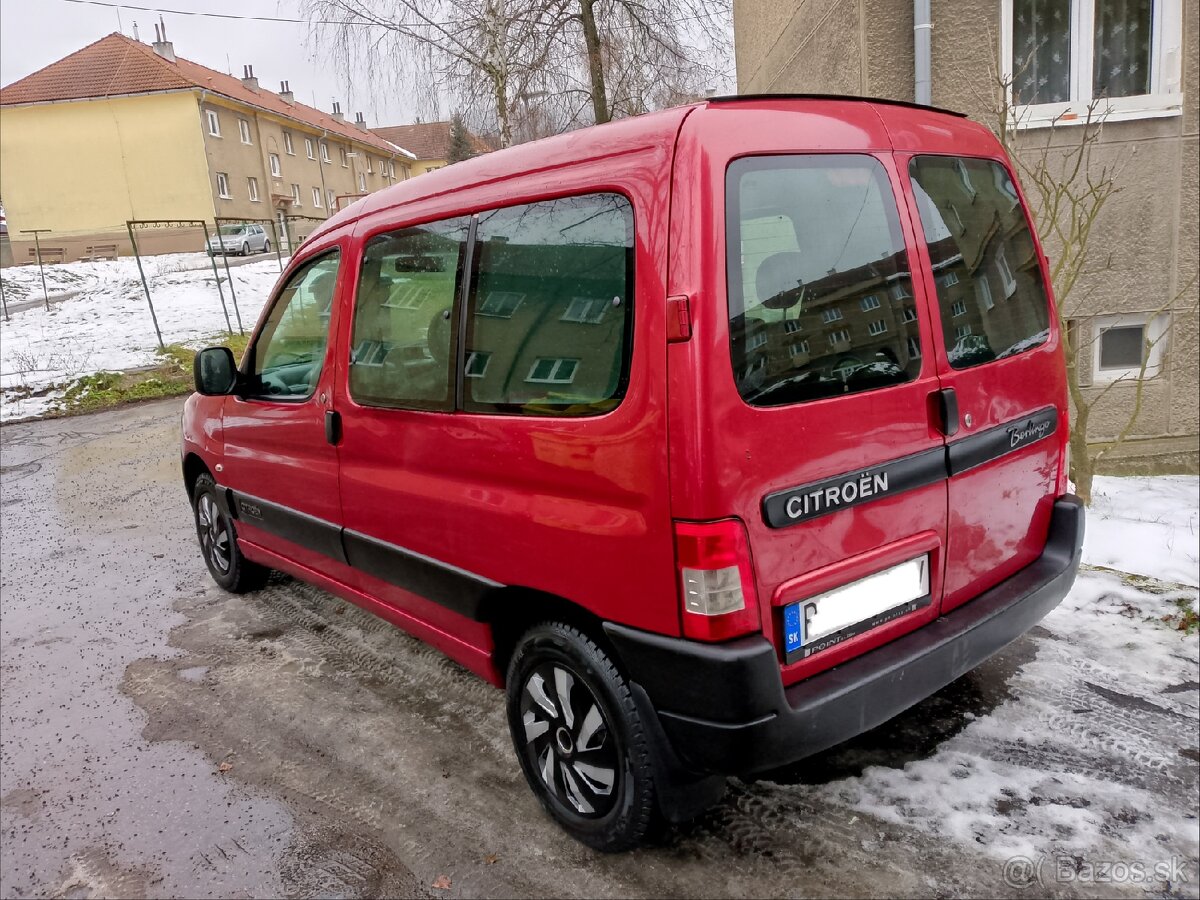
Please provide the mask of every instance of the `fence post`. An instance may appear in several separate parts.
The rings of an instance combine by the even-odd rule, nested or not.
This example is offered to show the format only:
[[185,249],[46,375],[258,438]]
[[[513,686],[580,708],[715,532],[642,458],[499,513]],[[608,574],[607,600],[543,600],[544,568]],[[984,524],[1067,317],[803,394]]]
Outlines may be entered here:
[[[239,327],[239,331],[243,336],[245,333],[241,320],[234,286],[232,276],[228,262],[228,256],[223,238],[220,237],[220,229],[216,222],[213,223],[217,230],[218,241],[221,252],[223,263],[228,279],[232,301]],[[231,327],[229,332],[232,333]]]
[[43,291],[45,307],[48,312],[50,307],[47,288],[44,273],[44,267],[40,249],[39,233],[49,233],[52,229],[31,229],[29,230],[22,230],[21,233],[33,233],[35,244],[35,249]]
[[[204,232],[205,240],[205,250],[210,257],[210,261],[218,290],[219,296],[227,326],[227,332],[232,335],[232,325],[228,313],[220,280],[219,272],[216,265],[215,258],[215,253],[211,251],[210,241],[206,223],[202,220],[200,224]],[[217,230],[218,239],[220,235],[218,225]]]
[[135,259],[150,311],[160,349],[165,349],[159,325],[152,301],[150,291],[143,267],[134,232],[132,220],[127,220],[127,229],[135,255]]

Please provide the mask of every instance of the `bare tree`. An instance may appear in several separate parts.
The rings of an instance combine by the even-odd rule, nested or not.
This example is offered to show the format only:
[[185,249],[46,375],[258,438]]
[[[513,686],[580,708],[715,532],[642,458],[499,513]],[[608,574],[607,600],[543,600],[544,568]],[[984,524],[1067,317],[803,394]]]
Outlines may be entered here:
[[[1133,435],[1144,410],[1145,389],[1157,345],[1167,339],[1170,324],[1157,331],[1151,326],[1180,303],[1195,284],[1195,277],[1173,296],[1166,297],[1147,315],[1140,365],[1134,375],[1123,375],[1097,387],[1090,384],[1091,361],[1100,337],[1096,314],[1090,301],[1096,285],[1111,263],[1096,247],[1093,236],[1109,201],[1117,194],[1125,160],[1103,161],[1096,151],[1100,145],[1104,122],[1100,101],[1093,101],[1083,118],[1059,118],[1038,130],[1022,129],[1018,110],[1012,105],[1013,79],[998,76],[995,131],[1008,152],[1031,204],[1035,222],[1050,259],[1050,273],[1065,356],[1073,418],[1070,438],[1072,479],[1082,500],[1090,505],[1093,478],[1102,459]],[[1102,442],[1094,442],[1090,430],[1092,414],[1115,388],[1133,383],[1133,396],[1116,434]]]
[[436,106],[436,95],[450,94],[478,130],[495,130],[503,147],[514,140],[514,123],[524,139],[645,111],[682,97],[692,97],[726,83],[731,47],[730,0],[461,0],[304,0],[314,36],[346,70],[363,69],[370,77],[424,74],[430,77],[431,94],[423,99]]

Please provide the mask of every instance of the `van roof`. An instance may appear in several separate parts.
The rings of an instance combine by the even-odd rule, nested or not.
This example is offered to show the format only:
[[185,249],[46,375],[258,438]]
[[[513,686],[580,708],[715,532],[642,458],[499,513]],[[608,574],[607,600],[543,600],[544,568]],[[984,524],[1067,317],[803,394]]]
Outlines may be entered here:
[[552,170],[566,164],[662,146],[663,141],[673,142],[684,119],[695,110],[739,103],[765,103],[782,101],[851,102],[855,104],[896,106],[965,119],[965,114],[904,101],[841,95],[813,94],[756,94],[706,98],[695,103],[576,130],[489,153],[409,179],[359,199],[318,226],[310,236],[310,240],[350,224],[368,215],[468,188],[506,180],[518,175]]

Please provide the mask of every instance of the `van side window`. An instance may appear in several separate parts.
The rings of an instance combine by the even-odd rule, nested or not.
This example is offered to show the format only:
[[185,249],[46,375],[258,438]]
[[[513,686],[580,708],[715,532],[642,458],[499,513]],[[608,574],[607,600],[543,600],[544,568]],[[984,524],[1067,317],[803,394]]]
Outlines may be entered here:
[[245,395],[284,399],[304,399],[312,394],[322,370],[328,337],[340,255],[335,251],[306,263],[294,272],[278,295],[256,342],[250,350],[248,364],[251,381]]
[[633,211],[627,199],[617,194],[594,194],[533,203],[479,214],[476,236],[472,282],[466,315],[463,407],[466,411],[527,414],[588,415],[614,408],[625,391],[633,310]]
[[453,408],[453,364],[456,327],[453,316],[469,222],[465,217],[411,227],[373,237],[366,243],[356,297],[350,349],[349,388],[354,400],[368,405],[447,410]]
[[726,179],[728,296],[732,363],[739,392],[748,403],[758,406],[784,405],[886,387],[916,379],[921,367],[919,320],[911,312],[911,272],[895,200],[881,162],[865,155],[793,155],[738,159],[729,166]]
[[990,160],[919,155],[910,162],[910,174],[933,270],[949,364],[956,369],[964,369],[1021,352],[1044,343],[1049,338],[1049,305],[1034,241],[1006,168]]

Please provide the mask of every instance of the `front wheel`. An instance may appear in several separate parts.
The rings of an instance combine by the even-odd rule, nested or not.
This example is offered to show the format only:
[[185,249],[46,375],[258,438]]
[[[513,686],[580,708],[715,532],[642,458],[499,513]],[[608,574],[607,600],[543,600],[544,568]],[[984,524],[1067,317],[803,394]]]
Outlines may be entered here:
[[271,250],[271,244],[269,240],[264,242],[263,253],[269,254]]
[[249,255],[249,244],[246,242],[244,242],[241,247],[241,251],[240,255],[244,257]]
[[508,668],[506,696],[509,727],[524,777],[547,812],[572,836],[597,850],[613,852],[632,848],[642,841],[657,815],[654,764],[648,737],[627,684],[603,650],[582,632],[562,623],[550,622],[534,627],[520,640]]
[[193,506],[197,531],[203,557],[212,577],[220,587],[234,593],[243,593],[264,587],[270,570],[245,558],[238,547],[236,529],[232,520],[223,510],[217,495],[216,484],[208,474],[201,474],[197,480],[193,492]]

